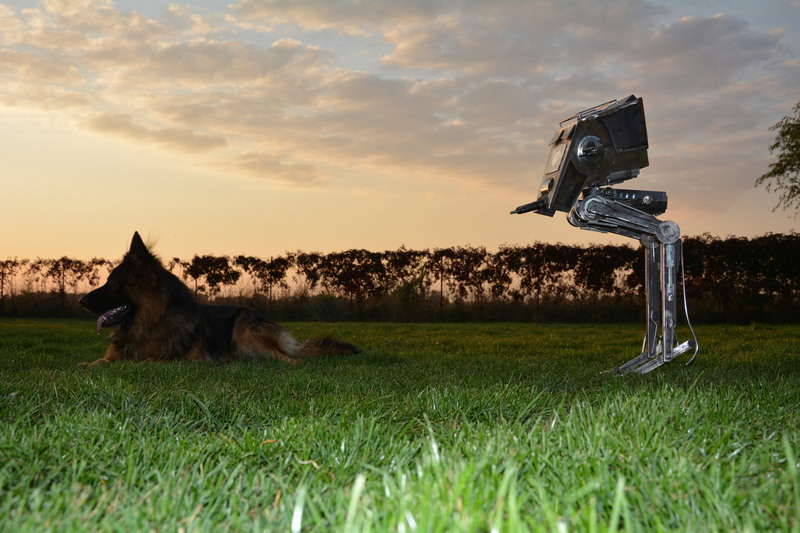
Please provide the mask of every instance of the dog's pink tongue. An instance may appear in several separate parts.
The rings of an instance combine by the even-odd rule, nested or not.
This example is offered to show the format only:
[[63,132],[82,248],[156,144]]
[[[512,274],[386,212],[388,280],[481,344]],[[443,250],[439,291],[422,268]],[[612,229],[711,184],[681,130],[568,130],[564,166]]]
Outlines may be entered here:
[[[98,317],[97,321],[96,330],[97,333],[100,333],[101,328],[110,326],[116,323],[113,319],[119,314],[123,314],[127,311],[128,307],[127,305],[123,305],[107,311]],[[112,321],[111,325],[108,321]]]

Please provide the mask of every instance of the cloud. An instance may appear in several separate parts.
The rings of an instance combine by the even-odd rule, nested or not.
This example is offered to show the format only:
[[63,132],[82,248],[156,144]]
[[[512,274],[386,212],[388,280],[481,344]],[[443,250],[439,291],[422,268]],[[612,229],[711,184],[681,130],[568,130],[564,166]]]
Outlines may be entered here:
[[44,26],[83,32],[90,36],[101,38],[109,36],[116,38],[129,39],[140,41],[159,39],[168,37],[175,33],[171,27],[155,20],[145,17],[134,11],[119,11],[111,0],[46,0],[41,3],[42,9],[28,10],[31,26]]
[[772,61],[788,52],[782,44],[780,35],[752,32],[745,21],[723,14],[718,14],[709,18],[693,17],[684,17],[673,24],[655,29],[649,39],[636,49],[621,56],[634,64],[633,70],[640,78],[650,77],[655,84],[672,91],[687,92],[697,92],[723,89],[734,81],[750,74],[752,68],[761,69],[769,66]]
[[0,104],[17,107],[28,105],[36,108],[50,110],[86,108],[91,105],[92,98],[81,89],[85,80],[79,70],[73,66],[31,53],[20,52],[10,49],[0,49],[0,78],[4,81],[0,90]]
[[457,187],[532,189],[537,184],[548,141],[559,120],[583,108],[632,93],[645,96],[654,162],[673,163],[677,171],[651,170],[678,186],[694,187],[691,166],[709,173],[708,186],[737,183],[733,195],[746,184],[753,169],[731,163],[723,168],[734,177],[713,172],[714,165],[763,152],[743,152],[742,134],[757,144],[771,123],[788,111],[800,80],[797,62],[782,32],[753,29],[746,21],[730,14],[684,17],[643,0],[557,2],[518,0],[477,1],[419,0],[404,2],[329,0],[240,0],[224,14],[171,3],[160,20],[116,8],[109,0],[52,0],[24,12],[0,7],[0,74],[3,78],[0,101],[8,105],[30,105],[68,113],[91,130],[193,156],[231,172],[305,186],[328,184],[347,186],[352,174],[370,174],[424,188],[431,180],[446,181]]
[[7,36],[17,32],[24,31],[26,28],[22,21],[11,7],[1,4],[0,5],[0,35]]
[[223,41],[203,39],[194,39],[189,41],[163,44],[153,50],[151,55],[134,68],[136,77],[154,82],[175,82],[196,85],[202,88],[217,85],[240,86],[244,84],[275,84],[280,86],[287,80],[308,75],[323,68],[327,60],[326,53],[312,47],[303,46],[298,40],[280,39],[271,44],[269,48],[262,50],[253,45],[231,41]]
[[101,114],[89,120],[87,126],[94,131],[101,133],[110,133],[130,139],[157,144],[185,152],[203,152],[208,150],[225,146],[228,142],[224,138],[217,136],[210,136],[186,129],[176,128],[154,128],[135,123],[132,117],[126,114]]
[[245,19],[263,19],[280,23],[291,22],[303,28],[316,30],[332,28],[351,34],[366,34],[381,30],[380,28],[398,24],[421,23],[432,19],[442,13],[454,10],[454,3],[448,0],[412,0],[400,2],[336,0],[312,0],[301,2],[295,2],[291,0],[241,0],[232,5],[231,12]]
[[45,57],[41,57],[33,54],[19,52],[12,50],[0,50],[0,72],[7,79],[12,78],[20,81],[34,83],[75,85],[82,83],[84,79],[75,67],[63,64]]
[[170,25],[178,29],[183,33],[189,35],[207,35],[214,32],[214,27],[212,21],[208,18],[192,12],[188,7],[176,4],[168,4],[166,12]]
[[328,180],[324,176],[315,165],[292,163],[286,162],[284,158],[259,152],[247,152],[227,162],[220,163],[224,167],[232,167],[256,177],[279,181],[293,185],[307,186],[320,184]]

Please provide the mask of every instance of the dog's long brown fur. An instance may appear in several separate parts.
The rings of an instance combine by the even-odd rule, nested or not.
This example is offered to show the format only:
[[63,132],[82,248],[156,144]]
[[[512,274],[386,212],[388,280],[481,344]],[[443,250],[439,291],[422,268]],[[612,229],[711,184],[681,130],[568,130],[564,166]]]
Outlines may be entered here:
[[286,330],[247,307],[203,305],[195,301],[188,287],[164,267],[158,258],[150,252],[136,232],[129,250],[120,264],[110,274],[106,284],[83,297],[80,303],[88,310],[99,315],[97,326],[111,328],[111,343],[104,356],[90,364],[123,360],[140,361],[163,361],[178,360],[226,362],[233,360],[259,360],[273,357],[285,362],[293,363],[307,357],[352,354],[360,352],[354,345],[327,338],[317,338],[298,343]]

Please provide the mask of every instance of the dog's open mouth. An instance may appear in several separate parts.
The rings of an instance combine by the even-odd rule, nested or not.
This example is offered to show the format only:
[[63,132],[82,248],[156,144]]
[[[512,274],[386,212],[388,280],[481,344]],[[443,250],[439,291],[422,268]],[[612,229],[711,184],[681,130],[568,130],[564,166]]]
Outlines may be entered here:
[[96,331],[100,333],[101,328],[113,326],[119,323],[126,314],[130,311],[131,307],[130,305],[123,305],[104,312],[98,317]]

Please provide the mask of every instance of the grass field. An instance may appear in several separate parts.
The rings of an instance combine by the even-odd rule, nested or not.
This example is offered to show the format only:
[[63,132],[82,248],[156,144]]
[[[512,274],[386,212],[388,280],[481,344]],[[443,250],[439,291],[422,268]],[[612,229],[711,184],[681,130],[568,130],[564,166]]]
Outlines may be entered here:
[[698,326],[701,352],[693,366],[683,366],[686,356],[646,376],[619,377],[599,373],[638,354],[644,325],[408,324],[287,324],[298,337],[330,333],[361,346],[365,353],[347,358],[308,361],[294,367],[275,362],[215,365],[197,363],[76,365],[99,357],[108,340],[93,334],[93,321],[0,320],[0,529],[4,531],[209,531],[213,530],[336,531],[687,531],[800,530],[800,353],[800,326]]

